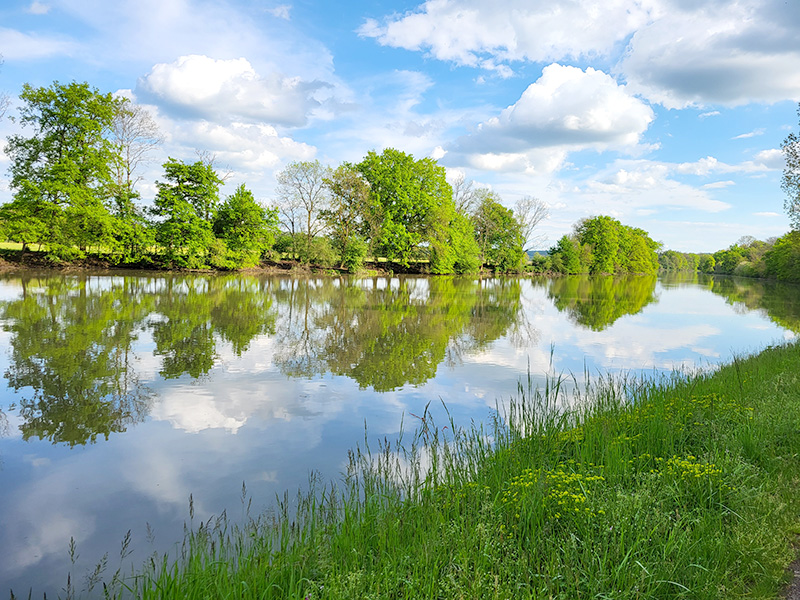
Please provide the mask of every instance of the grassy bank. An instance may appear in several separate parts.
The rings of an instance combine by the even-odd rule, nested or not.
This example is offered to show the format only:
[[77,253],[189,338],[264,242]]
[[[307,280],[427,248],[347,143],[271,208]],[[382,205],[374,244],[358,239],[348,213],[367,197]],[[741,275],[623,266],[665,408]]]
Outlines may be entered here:
[[556,383],[543,390],[522,389],[506,414],[489,427],[462,429],[424,417],[412,440],[352,452],[348,477],[334,487],[311,484],[310,492],[284,502],[274,514],[254,516],[244,525],[233,525],[225,517],[193,526],[174,556],[152,561],[140,572],[113,581],[107,592],[146,598],[271,598],[290,599],[349,598],[775,598],[780,593],[800,527],[800,344],[771,348],[754,357],[737,360],[712,374],[687,376],[677,374],[654,381],[598,381],[575,396]]

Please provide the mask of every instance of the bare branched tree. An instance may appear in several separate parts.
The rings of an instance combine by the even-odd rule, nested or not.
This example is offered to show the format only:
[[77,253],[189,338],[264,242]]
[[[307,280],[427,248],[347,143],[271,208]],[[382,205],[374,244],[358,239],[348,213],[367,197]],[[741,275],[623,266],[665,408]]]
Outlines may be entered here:
[[212,168],[217,173],[217,177],[224,183],[233,175],[233,171],[228,166],[222,167],[218,164],[217,155],[207,150],[196,149],[195,154],[200,162]]
[[135,104],[126,98],[122,98],[119,103],[112,127],[112,141],[119,153],[120,160],[115,166],[115,178],[119,188],[131,195],[136,184],[143,177],[137,174],[138,169],[150,160],[148,155],[156,148],[163,143],[164,139],[151,115],[144,107]]
[[549,210],[546,204],[537,198],[530,196],[526,196],[516,201],[514,208],[514,213],[521,226],[521,230],[524,240],[526,250],[537,244],[541,243],[545,238],[541,235],[534,235],[534,231],[541,222],[549,217]]
[[476,193],[478,188],[475,187],[474,182],[470,180],[466,180],[464,173],[459,172],[451,183],[454,204],[457,212],[465,216],[470,216],[475,212],[480,200]]
[[298,234],[305,233],[305,243],[301,249],[301,257],[308,259],[314,237],[324,232],[326,225],[324,214],[328,207],[328,190],[324,181],[330,174],[328,169],[316,161],[293,162],[277,175],[278,183],[278,207],[283,226],[292,237],[297,251]]
[[[786,195],[784,207],[788,215],[792,228],[796,231],[800,231],[800,134],[791,132],[781,145],[785,160],[785,164],[782,179],[782,188]],[[800,104],[799,102],[797,112],[800,118]]]
[[[0,92],[0,120],[5,114],[5,113],[10,105],[10,96],[4,92]],[[0,67],[4,63],[3,59],[1,54],[0,57]]]

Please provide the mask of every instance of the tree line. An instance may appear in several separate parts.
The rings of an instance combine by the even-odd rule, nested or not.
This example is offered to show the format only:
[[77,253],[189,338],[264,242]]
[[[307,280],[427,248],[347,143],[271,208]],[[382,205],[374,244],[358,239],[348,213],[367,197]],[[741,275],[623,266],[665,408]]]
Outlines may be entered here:
[[[535,229],[548,215],[547,205],[529,195],[508,209],[497,193],[461,178],[449,183],[444,168],[431,158],[418,159],[395,148],[369,152],[360,162],[328,167],[316,161],[292,162],[277,175],[277,194],[269,207],[257,201],[244,184],[223,199],[220,190],[227,176],[215,167],[213,157],[201,154],[194,163],[168,158],[153,201],[145,207],[136,188],[151,152],[164,141],[155,122],[143,107],[80,83],[54,83],[47,87],[23,86],[17,119],[27,134],[11,135],[7,142],[13,199],[0,207],[0,237],[45,251],[56,261],[76,260],[93,251],[118,264],[175,268],[237,269],[284,257],[304,263],[356,271],[368,260],[381,258],[401,268],[415,268],[437,274],[474,272],[485,267],[498,272],[643,273],[687,268],[719,273],[740,272],[789,279],[798,276],[798,232],[767,243],[771,252],[760,257],[752,242],[710,255],[684,255],[664,251],[644,230],[626,226],[609,216],[581,220],[547,252],[528,257],[530,246],[540,242]],[[787,193],[786,208],[793,226],[800,226],[800,182],[798,139],[791,133],[782,146],[787,159],[782,186]]]
[[660,253],[658,259],[661,269],[665,271],[684,271],[774,279],[781,281],[800,282],[800,231],[792,231],[780,237],[775,237],[764,240],[758,240],[751,236],[744,236],[727,248],[711,253],[683,253],[671,250]]
[[5,239],[22,244],[23,252],[33,246],[43,248],[56,260],[76,260],[93,250],[120,264],[163,266],[169,268],[207,268],[233,269],[257,265],[262,259],[287,256],[300,262],[358,270],[367,257],[381,257],[406,269],[413,263],[433,273],[467,273],[485,266],[503,272],[522,270],[526,262],[525,244],[533,239],[534,228],[549,214],[545,205],[536,198],[525,197],[509,210],[495,193],[460,179],[453,186],[445,179],[445,169],[429,158],[419,159],[393,148],[369,152],[360,163],[326,167],[315,161],[293,162],[278,174],[277,196],[272,206],[261,205],[243,184],[223,200],[219,191],[226,177],[214,167],[213,157],[201,156],[194,162],[167,159],[152,206],[142,207],[136,185],[141,180],[140,169],[163,140],[151,115],[127,99],[104,94],[84,83],[55,84],[48,87],[23,86],[18,122],[31,133],[10,136],[5,150],[10,158],[12,201],[0,207],[0,226]]

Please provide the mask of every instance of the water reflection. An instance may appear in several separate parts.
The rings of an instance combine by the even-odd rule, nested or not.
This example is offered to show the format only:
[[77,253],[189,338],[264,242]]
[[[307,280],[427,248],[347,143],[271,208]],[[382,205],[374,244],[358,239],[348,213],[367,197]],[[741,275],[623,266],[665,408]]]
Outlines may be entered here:
[[664,287],[694,286],[704,288],[717,295],[724,297],[728,303],[741,314],[750,311],[759,311],[778,325],[800,334],[800,291],[797,285],[783,282],[726,276],[714,276],[698,273],[670,272],[661,276],[659,280]]
[[552,279],[548,292],[557,309],[566,313],[573,322],[594,331],[602,331],[623,316],[640,312],[646,305],[658,301],[655,293],[657,276],[571,276]]
[[328,373],[350,377],[362,388],[372,387],[375,391],[391,391],[407,384],[420,385],[432,378],[443,361],[453,364],[465,355],[477,352],[506,333],[520,318],[520,283],[516,280],[477,281],[457,278],[406,278],[390,280],[378,279],[349,282],[326,280],[306,285],[294,280],[277,290],[275,296],[287,318],[281,322],[276,335],[280,349],[274,357],[275,362],[287,375],[307,377]]
[[228,344],[235,355],[240,357],[257,337],[272,337],[276,341],[272,362],[288,376],[306,378],[329,374],[350,377],[362,387],[381,392],[397,389],[407,384],[421,385],[435,376],[440,363],[455,364],[467,354],[478,352],[510,330],[536,335],[523,324],[519,280],[480,281],[456,278],[297,279],[200,276],[124,276],[114,277],[68,276],[24,277],[20,279],[21,297],[0,304],[5,330],[10,333],[11,361],[5,374],[10,387],[22,395],[18,410],[24,440],[34,437],[74,446],[108,437],[145,418],[150,409],[153,392],[141,382],[134,363],[141,337],[151,337],[161,379],[201,378],[219,363],[219,344]]
[[156,345],[155,355],[163,357],[160,375],[166,379],[176,378],[185,374],[197,378],[208,373],[218,360],[217,345],[220,341],[230,343],[236,356],[240,356],[257,336],[274,333],[276,314],[263,280],[234,277],[166,277],[151,292],[153,306],[150,320],[153,339]]
[[140,383],[131,365],[136,328],[148,310],[146,297],[140,301],[139,294],[124,282],[102,291],[91,290],[86,279],[65,278],[37,279],[23,276],[21,299],[1,304],[0,313],[11,336],[11,363],[5,374],[9,386],[22,394],[18,412],[23,421],[20,428],[24,440],[35,437],[73,446],[95,441],[99,434],[107,440],[111,433],[124,431],[128,425],[142,420],[148,411],[150,393]]
[[724,278],[711,278],[706,276],[705,284],[711,292],[725,297],[728,303],[738,310],[747,311],[759,310],[778,325],[796,333],[800,333],[800,294],[797,285],[788,284],[783,282],[767,281],[754,282],[748,279],[728,277]]
[[[136,565],[154,551],[167,552],[180,537],[189,493],[201,518],[237,507],[243,479],[261,508],[269,509],[274,495],[303,485],[311,469],[335,480],[349,449],[363,440],[366,421],[371,439],[394,439],[401,425],[428,405],[444,419],[440,398],[456,423],[483,422],[497,405],[516,393],[517,383],[529,374],[538,385],[544,373],[608,372],[716,364],[742,349],[755,350],[790,334],[775,323],[798,330],[800,288],[746,280],[685,275],[660,278],[595,278],[470,280],[457,278],[296,279],[252,276],[160,275],[105,276],[53,275],[0,276],[1,362],[11,390],[0,397],[0,513],[6,517],[0,532],[0,581],[20,595],[32,585],[35,597],[56,595],[71,570],[75,582],[133,529]],[[78,543],[82,563],[71,565],[66,552],[71,538]],[[158,533],[155,547],[145,540],[146,522]]]

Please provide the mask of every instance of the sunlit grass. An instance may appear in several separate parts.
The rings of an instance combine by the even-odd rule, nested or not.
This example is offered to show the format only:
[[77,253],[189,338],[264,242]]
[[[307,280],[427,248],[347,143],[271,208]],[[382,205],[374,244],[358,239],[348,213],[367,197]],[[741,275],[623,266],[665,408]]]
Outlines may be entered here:
[[372,450],[357,448],[351,452],[347,476],[333,487],[314,481],[295,498],[285,497],[272,514],[249,515],[235,523],[225,515],[199,524],[192,516],[183,542],[172,554],[152,559],[133,575],[112,577],[105,594],[146,598],[277,598],[284,599],[393,598],[774,598],[786,576],[785,567],[791,559],[791,533],[800,528],[800,344],[771,348],[752,358],[739,359],[711,374],[675,374],[654,379],[602,380],[574,394],[560,381],[552,381],[542,390],[520,387],[518,396],[490,425],[460,428],[454,423],[433,423],[427,411],[413,437]]

